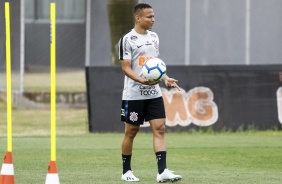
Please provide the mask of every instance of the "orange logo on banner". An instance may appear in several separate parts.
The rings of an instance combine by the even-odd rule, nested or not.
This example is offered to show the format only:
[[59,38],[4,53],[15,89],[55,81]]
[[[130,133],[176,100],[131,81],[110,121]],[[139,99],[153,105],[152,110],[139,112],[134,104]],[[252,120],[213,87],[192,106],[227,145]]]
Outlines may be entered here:
[[[166,126],[174,126],[178,125],[183,126],[187,126],[192,123],[199,126],[208,126],[213,124],[217,121],[218,117],[218,108],[216,104],[213,100],[213,95],[212,91],[208,88],[204,87],[196,87],[186,93],[182,88],[180,92],[176,89],[168,90],[164,88],[161,88],[166,112]],[[149,122],[145,122],[143,126],[149,126]]]

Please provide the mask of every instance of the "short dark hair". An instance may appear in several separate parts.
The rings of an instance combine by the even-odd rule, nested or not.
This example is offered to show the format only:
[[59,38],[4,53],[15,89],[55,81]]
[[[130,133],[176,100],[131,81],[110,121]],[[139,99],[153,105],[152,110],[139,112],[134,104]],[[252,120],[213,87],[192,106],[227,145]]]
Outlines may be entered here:
[[148,4],[144,3],[141,3],[137,4],[134,8],[133,13],[135,14],[139,12],[141,10],[148,8],[153,8]]

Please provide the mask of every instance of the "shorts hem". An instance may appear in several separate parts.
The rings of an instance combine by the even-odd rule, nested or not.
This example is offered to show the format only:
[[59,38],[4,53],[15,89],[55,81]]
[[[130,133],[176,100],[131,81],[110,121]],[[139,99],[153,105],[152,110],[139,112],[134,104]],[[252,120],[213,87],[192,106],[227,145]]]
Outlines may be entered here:
[[124,122],[131,125],[138,126],[145,124],[143,123],[136,123],[125,121]]

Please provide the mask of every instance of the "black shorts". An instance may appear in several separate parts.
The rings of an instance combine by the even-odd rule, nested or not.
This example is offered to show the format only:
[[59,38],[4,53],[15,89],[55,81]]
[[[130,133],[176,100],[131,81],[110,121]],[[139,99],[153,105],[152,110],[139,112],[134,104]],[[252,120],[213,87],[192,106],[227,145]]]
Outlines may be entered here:
[[122,100],[121,115],[121,121],[131,124],[136,125],[140,125],[144,123],[144,120],[149,121],[155,119],[159,119],[164,118],[166,117],[163,99],[162,97],[158,97],[158,98],[142,100]]

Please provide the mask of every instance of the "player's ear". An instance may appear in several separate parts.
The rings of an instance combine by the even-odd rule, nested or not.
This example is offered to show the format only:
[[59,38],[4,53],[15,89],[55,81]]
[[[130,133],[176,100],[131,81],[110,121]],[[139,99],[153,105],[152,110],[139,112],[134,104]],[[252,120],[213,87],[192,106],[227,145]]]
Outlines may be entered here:
[[135,19],[137,23],[138,22],[140,21],[140,16],[139,15],[135,15]]

